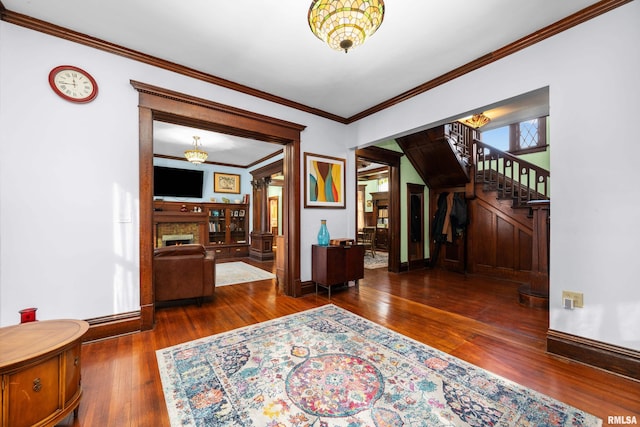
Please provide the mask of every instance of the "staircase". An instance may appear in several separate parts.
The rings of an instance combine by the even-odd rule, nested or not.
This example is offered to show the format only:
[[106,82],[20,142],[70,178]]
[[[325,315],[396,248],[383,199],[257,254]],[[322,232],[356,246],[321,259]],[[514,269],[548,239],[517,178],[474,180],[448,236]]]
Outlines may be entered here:
[[[548,222],[550,178],[549,172],[531,163],[505,152],[489,146],[480,141],[475,130],[461,123],[455,122],[400,138],[396,140],[415,169],[429,187],[431,196],[431,219],[435,212],[436,200],[441,192],[464,192],[468,207],[469,221],[463,240],[446,245],[435,265],[445,268],[537,285],[544,289],[545,279],[548,285],[548,265],[544,261],[549,254],[543,249],[548,247]],[[539,222],[535,216],[542,213],[548,216]],[[432,244],[432,255],[436,253]]]
[[512,200],[512,208],[528,208],[531,201],[540,200],[549,200],[550,175],[548,171],[508,153],[489,146],[478,140],[473,141],[475,155],[476,183],[483,184],[485,190],[493,190],[497,192],[498,198]]
[[472,158],[471,153],[473,138],[476,134],[474,129],[456,122],[422,131],[403,137],[397,138],[396,141],[423,180],[432,190],[450,187],[464,186],[471,181],[470,166]]
[[454,122],[399,138],[396,141],[421,177],[432,191],[482,184],[484,191],[495,191],[500,200],[512,200],[512,208],[526,208],[529,202],[537,200],[548,200],[549,196],[550,175],[548,171],[522,159],[488,145],[477,139],[477,131],[459,122]]

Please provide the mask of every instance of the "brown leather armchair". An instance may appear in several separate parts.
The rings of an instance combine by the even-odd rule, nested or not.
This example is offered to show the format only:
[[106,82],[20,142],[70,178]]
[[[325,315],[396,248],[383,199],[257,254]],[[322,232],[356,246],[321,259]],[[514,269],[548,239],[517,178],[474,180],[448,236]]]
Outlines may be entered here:
[[200,305],[204,297],[213,295],[215,287],[215,256],[213,251],[207,251],[201,244],[185,244],[158,248],[154,249],[154,263],[153,267],[155,294],[155,302],[197,298]]

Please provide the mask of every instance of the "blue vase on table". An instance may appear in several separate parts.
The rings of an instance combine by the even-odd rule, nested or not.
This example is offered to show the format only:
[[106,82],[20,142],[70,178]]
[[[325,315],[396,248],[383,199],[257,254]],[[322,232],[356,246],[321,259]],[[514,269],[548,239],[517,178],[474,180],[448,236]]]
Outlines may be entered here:
[[326,220],[321,220],[321,224],[320,229],[317,236],[318,245],[321,246],[327,246],[329,245],[330,237],[328,229],[326,225]]

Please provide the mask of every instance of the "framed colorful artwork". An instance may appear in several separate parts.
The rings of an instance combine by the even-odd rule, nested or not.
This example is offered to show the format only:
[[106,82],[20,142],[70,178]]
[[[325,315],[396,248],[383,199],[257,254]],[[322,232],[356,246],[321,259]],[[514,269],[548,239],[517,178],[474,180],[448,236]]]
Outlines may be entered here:
[[304,181],[305,195],[304,208],[345,208],[345,159],[326,156],[308,153],[304,153]]
[[220,173],[214,172],[214,193],[223,193],[240,194],[240,175],[232,174]]

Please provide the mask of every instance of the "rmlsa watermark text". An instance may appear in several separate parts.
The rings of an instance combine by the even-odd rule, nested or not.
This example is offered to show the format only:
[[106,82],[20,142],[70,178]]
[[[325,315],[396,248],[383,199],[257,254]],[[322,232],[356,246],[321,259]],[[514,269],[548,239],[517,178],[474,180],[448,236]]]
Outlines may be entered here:
[[609,425],[637,425],[637,420],[636,416],[622,415],[617,415],[615,416],[609,416],[607,417],[607,421]]

